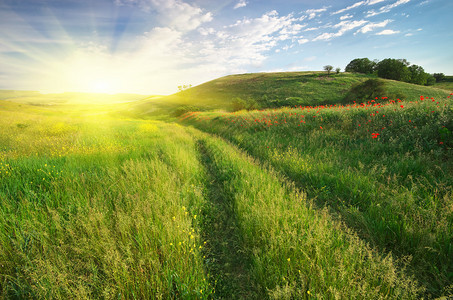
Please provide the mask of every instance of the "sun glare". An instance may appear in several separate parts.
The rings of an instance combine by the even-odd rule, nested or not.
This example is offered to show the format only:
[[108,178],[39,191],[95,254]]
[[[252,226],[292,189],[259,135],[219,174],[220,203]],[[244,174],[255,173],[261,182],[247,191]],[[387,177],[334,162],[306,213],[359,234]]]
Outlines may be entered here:
[[106,80],[97,80],[99,81],[94,81],[91,90],[91,92],[98,93],[114,93],[114,92],[110,83]]
[[148,72],[146,66],[149,65],[156,67],[157,63],[151,58],[145,55],[141,58],[132,59],[128,58],[126,59],[120,55],[116,56],[102,52],[102,53],[78,50],[63,60],[56,60],[49,63],[50,68],[46,72],[46,76],[36,79],[35,82],[42,86],[41,91],[52,93],[56,91],[67,92],[102,93],[108,94],[129,93],[145,94],[149,93],[158,94],[169,94],[177,91],[177,85],[181,82],[188,82],[184,79],[186,74],[182,72],[165,72],[164,67],[167,63],[162,60],[157,61],[160,64],[153,74]]

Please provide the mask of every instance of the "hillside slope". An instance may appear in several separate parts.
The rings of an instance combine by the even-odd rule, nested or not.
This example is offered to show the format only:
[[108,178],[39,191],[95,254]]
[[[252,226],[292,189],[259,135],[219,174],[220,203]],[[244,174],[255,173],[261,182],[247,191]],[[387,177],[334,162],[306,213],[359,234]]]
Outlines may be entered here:
[[[366,86],[359,86],[369,79],[376,79],[376,77],[362,74],[343,73],[327,75],[323,72],[281,72],[279,73],[261,73],[230,75],[213,80],[169,96],[143,101],[131,109],[141,116],[165,114],[179,115],[188,111],[224,110],[229,111],[234,110],[235,102],[241,101],[245,107],[260,108],[274,108],[286,106],[311,106],[325,104],[350,103],[354,100],[363,101],[370,99],[358,99],[357,93],[351,94],[354,87],[364,94],[369,94]],[[423,95],[438,98],[442,98],[450,94],[445,90],[390,80],[378,79],[382,84],[383,88],[372,96],[407,99],[415,99]]]

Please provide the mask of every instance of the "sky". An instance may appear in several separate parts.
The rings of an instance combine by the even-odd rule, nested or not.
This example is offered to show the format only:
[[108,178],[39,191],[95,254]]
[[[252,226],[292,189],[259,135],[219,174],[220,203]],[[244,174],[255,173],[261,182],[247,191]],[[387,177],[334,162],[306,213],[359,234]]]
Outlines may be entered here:
[[453,31],[451,25],[453,1],[447,0],[239,0],[0,0],[0,89],[29,90],[45,92],[92,92],[158,94],[170,94],[177,91],[179,85],[196,85],[226,75],[244,73],[288,71],[320,71],[326,64],[343,69],[352,59],[366,57],[372,59],[403,58],[424,68],[426,72],[453,75]]

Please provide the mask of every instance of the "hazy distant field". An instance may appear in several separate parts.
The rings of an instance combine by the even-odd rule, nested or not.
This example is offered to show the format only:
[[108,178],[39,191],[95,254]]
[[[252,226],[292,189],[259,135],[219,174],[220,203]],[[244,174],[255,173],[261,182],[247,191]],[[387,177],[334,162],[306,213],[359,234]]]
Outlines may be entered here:
[[359,299],[436,297],[453,293],[453,167],[452,162],[453,100],[439,90],[435,96],[425,94],[398,101],[384,98],[341,105],[303,106],[235,112],[191,112],[184,114],[175,122],[171,114],[161,122],[137,113],[137,107],[152,109],[152,99],[115,105],[71,106],[54,103],[44,106],[0,100],[0,294],[0,298],[182,298],[186,299],[237,298],[322,298]]

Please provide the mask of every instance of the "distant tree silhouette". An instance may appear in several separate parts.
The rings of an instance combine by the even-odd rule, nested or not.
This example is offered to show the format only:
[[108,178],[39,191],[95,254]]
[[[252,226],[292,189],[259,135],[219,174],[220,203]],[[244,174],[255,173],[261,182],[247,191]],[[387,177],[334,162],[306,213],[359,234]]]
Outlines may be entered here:
[[182,85],[178,86],[178,91],[181,92],[188,89],[192,87],[192,85],[190,84],[188,85]]
[[322,68],[329,73],[327,74],[330,75],[331,70],[332,72],[333,66],[329,65],[327,65]]
[[443,73],[434,73],[432,76],[435,78],[436,82],[440,82],[444,80],[445,76],[445,74]]

